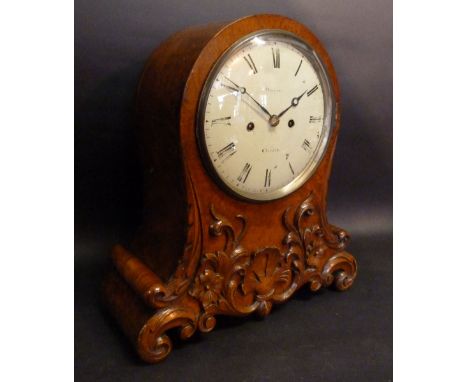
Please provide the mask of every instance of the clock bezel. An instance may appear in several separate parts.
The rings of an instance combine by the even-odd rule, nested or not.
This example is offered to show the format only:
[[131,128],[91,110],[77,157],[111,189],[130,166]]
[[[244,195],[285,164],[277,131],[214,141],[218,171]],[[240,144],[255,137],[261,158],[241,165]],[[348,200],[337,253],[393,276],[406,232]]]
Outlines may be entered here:
[[[265,28],[253,32],[241,37],[220,55],[211,68],[201,91],[197,109],[196,136],[198,148],[203,165],[216,185],[233,197],[245,201],[256,203],[266,203],[287,197],[300,188],[315,175],[327,151],[336,126],[336,114],[337,108],[335,94],[331,77],[324,62],[313,46],[296,34],[287,30]],[[205,112],[208,100],[208,96],[213,84],[223,65],[239,47],[247,43],[254,38],[266,36],[270,38],[276,36],[284,42],[290,43],[304,55],[312,65],[317,73],[324,96],[324,118],[322,134],[315,150],[319,154],[314,154],[304,169],[290,182],[284,186],[269,193],[240,193],[233,189],[223,180],[214,166],[208,152],[204,134]]]

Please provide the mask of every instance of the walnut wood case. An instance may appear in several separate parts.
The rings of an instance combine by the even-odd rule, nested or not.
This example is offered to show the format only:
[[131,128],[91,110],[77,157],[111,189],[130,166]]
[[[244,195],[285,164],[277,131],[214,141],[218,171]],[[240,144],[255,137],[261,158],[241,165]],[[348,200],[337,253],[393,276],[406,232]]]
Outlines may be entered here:
[[[123,330],[135,346],[141,358],[148,362],[162,361],[171,351],[173,346],[166,330],[179,327],[181,339],[189,338],[195,331],[208,332],[214,329],[217,315],[243,316],[255,312],[262,316],[269,314],[273,304],[284,302],[305,283],[313,291],[333,284],[339,291],[351,287],[356,275],[357,267],[354,257],[344,250],[349,235],[343,230],[328,223],[326,215],[326,200],[327,188],[340,122],[340,98],[337,80],[330,58],[318,40],[306,27],[291,19],[274,15],[256,15],[225,24],[217,24],[187,29],[177,33],[161,44],[151,56],[143,71],[137,92],[136,110],[145,178],[145,207],[142,228],[128,249],[118,244],[112,250],[113,267],[103,285],[105,302]],[[296,35],[313,48],[321,60],[331,80],[335,101],[335,126],[323,159],[310,179],[296,191],[283,198],[263,203],[256,203],[238,199],[222,190],[211,177],[203,163],[196,138],[197,111],[202,89],[212,67],[225,51],[244,36],[265,29],[285,30]]]

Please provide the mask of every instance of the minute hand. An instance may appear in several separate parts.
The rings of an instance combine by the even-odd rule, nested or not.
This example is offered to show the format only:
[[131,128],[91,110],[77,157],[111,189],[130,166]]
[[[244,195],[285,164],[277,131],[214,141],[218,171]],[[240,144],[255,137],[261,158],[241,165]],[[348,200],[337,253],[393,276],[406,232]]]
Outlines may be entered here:
[[296,97],[293,98],[290,105],[280,113],[279,113],[277,117],[279,118],[283,115],[292,107],[293,107],[297,106],[300,100],[304,95],[307,91],[306,89],[300,96]]
[[246,88],[240,88],[241,94],[243,89],[245,94],[251,98],[261,109],[264,112],[271,118],[272,116],[268,110],[255,99],[244,89]]
[[259,106],[261,110],[265,113],[271,118],[272,116],[269,111],[254,98],[245,90],[247,89],[238,85],[230,79],[228,77],[224,76],[227,80],[231,82],[232,84],[238,88],[238,90],[241,94],[245,94],[249,97]]

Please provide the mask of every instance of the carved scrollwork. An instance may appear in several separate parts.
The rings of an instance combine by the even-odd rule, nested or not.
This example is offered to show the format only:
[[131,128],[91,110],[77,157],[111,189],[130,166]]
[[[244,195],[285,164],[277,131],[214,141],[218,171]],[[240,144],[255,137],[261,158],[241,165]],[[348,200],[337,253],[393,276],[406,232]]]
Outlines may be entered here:
[[[253,252],[246,250],[241,243],[247,229],[247,219],[241,215],[235,216],[239,223],[235,225],[227,218],[221,215],[211,206],[210,211],[213,221],[209,228],[210,234],[214,236],[224,236],[225,241],[222,249],[214,252],[207,252],[202,256],[199,267],[189,292],[182,300],[175,300],[179,293],[182,295],[190,278],[182,264],[172,280],[166,285],[158,285],[148,289],[147,301],[154,305],[175,301],[175,303],[166,305],[153,316],[141,330],[138,341],[140,354],[142,358],[150,362],[160,361],[170,353],[173,345],[165,332],[173,327],[181,327],[181,338],[189,338],[197,328],[204,333],[214,329],[216,322],[215,314],[245,315],[255,312],[262,316],[269,314],[274,303],[284,302],[303,284],[308,283],[312,291],[334,284],[337,289],[346,290],[353,284],[357,268],[354,258],[346,252],[335,250],[344,248],[348,237],[344,231],[332,226],[322,226],[324,221],[321,212],[314,203],[314,197],[312,193],[295,211],[292,218],[289,207],[284,213],[282,219],[286,232],[283,242],[286,249],[282,252],[279,248],[271,247],[260,248]],[[194,233],[199,234],[196,221],[192,221]],[[194,237],[192,242],[197,245],[198,238]]]
[[246,270],[250,262],[250,256],[240,243],[244,235],[247,224],[246,218],[240,215],[235,216],[241,223],[241,229],[237,232],[230,220],[218,214],[211,205],[210,212],[214,220],[210,227],[210,233],[215,236],[225,235],[225,243],[223,249],[212,253],[206,253],[202,258],[200,268],[193,287],[190,293],[200,301],[205,312],[204,320],[211,323],[207,326],[200,320],[200,330],[205,331],[211,330],[214,326],[214,313],[229,314],[248,314],[255,310],[258,304],[249,296],[239,294],[239,280],[243,279]]
[[283,241],[287,246],[286,258],[293,260],[292,263],[297,271],[297,279],[296,284],[299,286],[310,281],[312,290],[318,290],[322,285],[320,277],[317,271],[317,258],[320,258],[325,252],[326,247],[322,236],[320,226],[316,224],[311,226],[306,224],[306,219],[316,213],[314,205],[312,203],[313,197],[311,194],[296,210],[291,223],[289,216],[289,208],[283,213],[283,224],[288,231]]
[[[330,258],[321,273],[318,268],[323,267],[324,259],[338,248],[344,248],[348,236],[344,231],[332,226],[323,226],[324,219],[321,212],[314,203],[314,196],[312,193],[296,210],[291,219],[289,207],[283,214],[283,224],[287,231],[283,241],[286,247],[284,252],[275,247],[265,247],[252,252],[248,251],[240,244],[247,229],[247,219],[241,215],[236,216],[240,223],[240,228],[236,230],[234,224],[227,218],[221,215],[211,205],[210,212],[214,220],[210,226],[210,233],[214,236],[225,236],[223,250],[205,253],[202,257],[200,267],[190,292],[201,304],[203,312],[198,323],[199,329],[204,332],[212,330],[216,322],[214,314],[246,315],[255,311],[263,316],[270,312],[273,304],[285,301],[303,284],[309,283],[311,291],[315,291],[334,282],[336,287],[341,290],[348,288],[354,279],[356,267],[354,259],[343,252]],[[316,219],[309,219],[315,215]]]
[[181,304],[172,306],[159,310],[156,314],[151,317],[141,329],[138,336],[138,351],[142,359],[150,363],[159,362],[168,356],[172,350],[172,342],[166,332],[167,330],[178,327],[180,328],[180,337],[185,340],[192,336],[196,330],[199,313],[199,306],[197,302],[192,299],[185,298]]
[[[172,351],[172,342],[165,333],[168,329],[179,327],[181,339],[190,338],[197,328],[202,332],[210,332],[216,326],[216,314],[245,315],[255,312],[262,316],[269,314],[274,304],[284,302],[299,288],[308,282],[311,291],[316,291],[322,287],[334,285],[338,290],[346,290],[351,286],[356,276],[357,266],[354,257],[342,250],[348,237],[346,232],[336,227],[327,225],[312,194],[292,214],[289,208],[284,211],[282,221],[286,231],[283,241],[284,249],[271,246],[249,251],[241,244],[247,229],[247,219],[241,215],[236,215],[237,225],[220,214],[211,205],[210,212],[213,219],[208,232],[213,236],[224,236],[223,249],[203,254],[197,272],[185,272],[185,265],[194,266],[186,262],[179,267],[176,273],[177,282],[173,279],[165,285],[121,248],[118,252],[123,274],[129,264],[140,275],[139,282],[132,286],[142,292],[146,290],[145,299],[150,306],[163,306],[147,322],[140,331],[138,338],[138,348],[141,357],[149,362],[156,362],[165,358]],[[199,231],[198,223],[194,221],[192,226]],[[193,237],[196,246],[201,238]],[[187,292],[186,282],[191,285]]]
[[322,278],[324,279],[327,286],[334,284],[335,288],[341,291],[349,289],[352,285],[356,276],[357,270],[357,264],[353,256],[346,252],[339,252],[330,258],[325,265],[322,274]]

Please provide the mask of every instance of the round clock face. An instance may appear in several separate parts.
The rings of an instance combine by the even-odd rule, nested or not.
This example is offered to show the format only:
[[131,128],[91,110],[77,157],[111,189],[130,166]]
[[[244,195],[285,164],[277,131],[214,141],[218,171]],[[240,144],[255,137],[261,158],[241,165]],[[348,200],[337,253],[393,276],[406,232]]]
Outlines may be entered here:
[[320,162],[331,133],[335,104],[330,82],[323,66],[315,52],[299,38],[287,32],[279,31],[264,31],[249,36],[235,44],[219,60],[210,74],[203,91],[199,109],[198,138],[204,158],[215,178],[231,192],[243,198],[258,201],[273,200],[287,195],[302,185],[313,173]]

